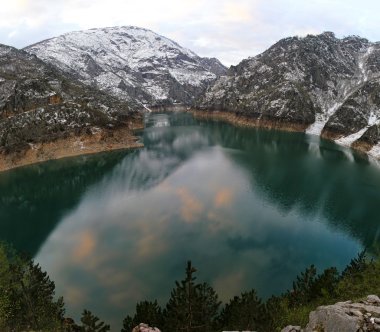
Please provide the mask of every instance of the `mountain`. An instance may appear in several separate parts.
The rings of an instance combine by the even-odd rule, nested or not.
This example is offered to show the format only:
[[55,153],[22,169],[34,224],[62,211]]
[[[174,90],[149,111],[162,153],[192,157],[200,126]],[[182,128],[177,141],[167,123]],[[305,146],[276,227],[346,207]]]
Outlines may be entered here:
[[380,43],[372,43],[366,39],[355,36],[338,39],[332,32],[326,32],[319,35],[309,35],[303,38],[297,37],[282,39],[262,54],[244,60],[239,64],[230,68],[226,76],[220,77],[199,100],[197,105],[199,109],[207,111],[224,111],[248,118],[260,125],[271,123],[278,127],[296,127],[309,133],[335,139],[343,144],[356,146],[380,156],[380,80]]
[[216,58],[201,58],[191,51],[182,47],[173,41],[149,30],[131,26],[124,26],[72,32],[28,46],[24,49],[30,53],[72,75],[85,84],[96,87],[118,98],[146,106],[153,106],[177,103],[190,104],[201,93],[220,75],[225,73],[226,69]]
[[0,168],[8,168],[2,164],[6,155],[12,165],[14,153],[24,154],[29,150],[35,150],[35,154],[40,154],[44,153],[36,148],[36,144],[50,143],[60,139],[68,139],[78,137],[105,136],[113,128],[123,127],[128,128],[131,124],[141,122],[141,117],[125,103],[100,91],[76,81],[73,77],[42,61],[35,56],[9,46],[0,45],[0,153],[3,157],[0,163]]

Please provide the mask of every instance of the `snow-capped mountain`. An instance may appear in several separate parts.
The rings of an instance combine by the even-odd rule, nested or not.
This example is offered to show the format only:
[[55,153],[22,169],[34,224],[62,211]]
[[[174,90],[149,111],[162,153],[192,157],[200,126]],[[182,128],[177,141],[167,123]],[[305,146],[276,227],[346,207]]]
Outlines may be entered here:
[[202,92],[220,75],[225,73],[226,69],[216,58],[201,58],[191,51],[182,47],[173,41],[149,30],[131,26],[124,26],[73,32],[29,46],[25,50],[36,55],[41,59],[56,66],[62,70],[71,74],[85,84],[96,87],[119,98],[147,106],[177,103],[191,104],[196,97]]
[[284,125],[297,125],[308,133],[333,138],[346,145],[361,144],[366,150],[379,149],[380,133],[380,43],[372,43],[365,39],[355,36],[338,39],[332,32],[326,32],[316,36],[310,35],[304,38],[294,37],[281,40],[260,55],[244,60],[238,65],[229,69],[228,75],[220,78],[208,90],[198,103],[199,108],[206,110],[215,110],[232,112],[261,121],[280,123]]
[[83,84],[77,81],[67,74],[24,51],[0,44],[0,154],[27,150],[36,143],[50,142],[60,138],[66,138],[71,134],[79,135],[83,132],[89,134],[94,128],[98,131],[126,123],[135,117],[140,117],[130,110],[127,104],[121,102],[117,99]]

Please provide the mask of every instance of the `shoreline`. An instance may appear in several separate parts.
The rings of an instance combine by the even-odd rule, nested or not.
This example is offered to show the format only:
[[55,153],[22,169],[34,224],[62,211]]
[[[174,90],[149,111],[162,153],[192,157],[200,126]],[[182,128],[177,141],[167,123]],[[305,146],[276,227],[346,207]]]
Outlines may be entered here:
[[[61,138],[50,142],[42,143],[30,144],[31,147],[27,150],[10,154],[0,153],[0,173],[21,167],[59,159],[119,150],[130,150],[142,148],[144,145],[138,142],[138,138],[134,134],[135,130],[140,130],[145,127],[141,124],[130,128],[125,126],[114,129],[106,129],[96,128],[95,132],[88,134],[76,135],[72,134],[66,138]],[[222,121],[235,126],[250,128],[260,128],[278,130],[289,132],[304,132],[309,125],[266,120],[258,120],[236,114],[232,112],[218,111],[204,111],[198,110],[184,106],[175,105],[164,107],[155,107],[151,109],[152,113],[171,112],[178,112],[191,113],[197,119],[202,119],[216,121]],[[325,133],[319,136],[316,136],[333,142],[340,146],[351,149],[364,155],[371,159],[378,165],[380,165],[380,155],[371,154],[371,149],[375,147],[363,142],[355,142],[349,146],[337,142],[338,138],[333,139],[334,134]]]
[[[232,112],[218,111],[204,111],[191,109],[186,112],[191,112],[195,118],[202,119],[208,119],[216,121],[222,121],[237,126],[251,128],[258,128],[271,129],[292,132],[305,132],[309,125],[280,122],[265,120],[266,121],[252,119],[247,117],[238,115]],[[315,135],[316,136],[330,141],[340,146],[351,149],[361,154],[363,154],[374,161],[378,165],[380,165],[380,154],[372,154],[370,151],[378,146],[370,146],[368,143],[355,141],[351,145],[347,145],[336,142],[341,138],[334,133],[327,132],[319,136]],[[170,109],[166,110],[170,112]]]
[[85,155],[89,155],[118,150],[131,150],[141,148],[145,145],[138,142],[138,138],[133,135],[134,130],[142,129],[138,127],[132,130],[126,127],[123,127],[111,130],[107,130],[98,128],[95,132],[90,134],[76,135],[72,134],[66,138],[61,138],[50,142],[31,144],[28,150],[7,154],[4,153],[0,154],[0,173],[21,167],[45,162],[50,160],[54,160]]
[[261,128],[279,130],[290,132],[304,132],[309,125],[295,123],[266,120],[253,119],[248,117],[242,116],[236,114],[231,112],[217,111],[210,112],[191,109],[190,111],[196,119],[206,119],[219,121],[223,121],[240,127],[253,128]]

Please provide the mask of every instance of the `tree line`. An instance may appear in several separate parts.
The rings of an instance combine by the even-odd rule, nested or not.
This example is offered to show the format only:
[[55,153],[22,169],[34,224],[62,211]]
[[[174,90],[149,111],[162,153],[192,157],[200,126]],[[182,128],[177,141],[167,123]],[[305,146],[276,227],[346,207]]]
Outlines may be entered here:
[[[280,295],[271,297],[265,301],[260,298],[255,290],[246,291],[236,296],[223,306],[216,292],[208,283],[198,282],[195,275],[197,271],[190,261],[186,265],[184,280],[176,281],[167,304],[162,308],[156,300],[137,302],[135,313],[124,318],[122,332],[131,332],[134,327],[142,322],[158,328],[163,332],[214,332],[226,330],[253,331],[280,331],[285,325],[305,325],[308,319],[308,314],[318,306],[348,299],[355,300],[371,294],[380,294],[380,264],[378,259],[369,259],[363,251],[341,272],[332,266],[319,274],[313,264],[298,276],[289,290]],[[17,253],[6,245],[0,245],[0,331],[9,332],[26,331],[89,332],[109,332],[111,327],[89,311],[84,309],[79,323],[65,316],[65,305],[62,297],[56,299],[54,283],[49,277],[34,261]]]

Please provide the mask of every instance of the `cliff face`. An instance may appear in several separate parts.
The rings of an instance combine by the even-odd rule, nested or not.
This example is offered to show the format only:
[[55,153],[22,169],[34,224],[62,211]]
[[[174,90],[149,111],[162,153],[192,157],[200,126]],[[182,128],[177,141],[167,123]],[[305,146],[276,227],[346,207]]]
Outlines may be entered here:
[[127,126],[131,123],[139,122],[140,117],[136,112],[131,110],[128,105],[110,96],[76,81],[73,77],[41,61],[35,56],[8,46],[0,45],[0,153],[7,154],[26,151],[32,148],[35,144],[49,142],[72,135],[79,135],[83,134],[90,135],[94,132],[105,131],[118,126]]
[[350,145],[361,139],[367,143],[366,150],[379,148],[380,98],[380,45],[359,37],[353,36],[342,39],[336,38],[333,33],[328,32],[320,35],[301,38],[296,37],[283,39],[258,56],[244,60],[239,65],[230,68],[226,76],[219,78],[198,101],[198,108],[205,110],[214,110],[232,112],[257,120],[296,124],[303,126],[307,133],[324,136],[339,140],[342,144]]
[[153,106],[177,103],[191,104],[196,97],[204,91],[206,87],[220,75],[225,73],[226,69],[216,58],[201,58],[191,51],[166,38],[146,29],[127,26],[73,32],[29,46],[25,50],[54,65],[66,72],[71,74],[85,84],[94,86],[114,96],[138,105]]

